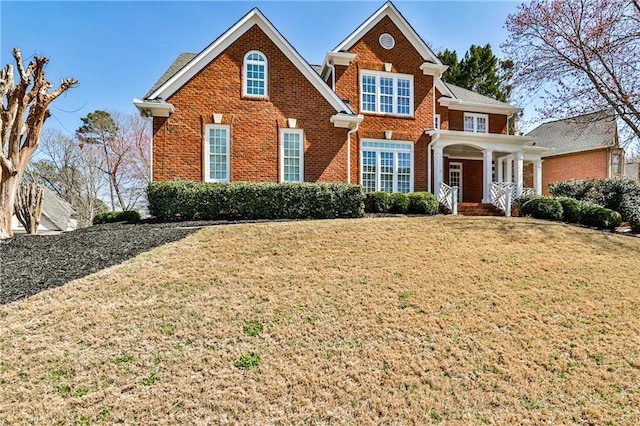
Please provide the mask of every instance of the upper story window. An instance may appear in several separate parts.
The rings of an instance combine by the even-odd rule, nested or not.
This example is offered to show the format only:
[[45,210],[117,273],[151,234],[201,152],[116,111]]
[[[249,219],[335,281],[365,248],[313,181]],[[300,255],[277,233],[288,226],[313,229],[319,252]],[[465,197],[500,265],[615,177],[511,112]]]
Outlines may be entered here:
[[620,166],[622,161],[621,160],[622,157],[620,153],[617,152],[612,154],[612,165],[611,170],[613,175],[617,175],[621,174],[621,168]]
[[441,127],[441,115],[439,114],[435,114],[434,119],[434,128],[436,129],[440,129]]
[[484,133],[488,133],[488,114],[484,114],[464,113],[464,132]]
[[247,96],[260,97],[267,97],[267,61],[265,55],[258,51],[250,51],[245,55],[244,62],[244,69],[243,94]]
[[386,72],[361,71],[361,112],[413,116],[413,76]]

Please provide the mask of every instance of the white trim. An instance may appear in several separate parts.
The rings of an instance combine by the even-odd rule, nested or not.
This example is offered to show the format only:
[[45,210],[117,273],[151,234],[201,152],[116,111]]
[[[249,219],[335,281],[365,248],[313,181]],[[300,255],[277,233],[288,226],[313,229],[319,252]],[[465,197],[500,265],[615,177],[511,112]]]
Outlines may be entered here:
[[457,99],[453,92],[450,89],[440,78],[435,78],[434,80],[434,84],[437,89],[441,93],[442,97],[437,100],[443,99],[447,99],[447,98],[451,100],[456,101]]
[[520,112],[522,108],[518,108],[510,106],[505,106],[462,101],[456,98],[442,97],[437,100],[441,105],[446,107],[451,110],[485,113],[490,113],[510,116],[514,113]]
[[[390,140],[378,139],[362,139],[360,145],[360,172],[359,174],[360,184],[363,185],[364,163],[363,151],[372,151],[376,153],[376,173],[375,190],[379,192],[381,187],[380,172],[381,163],[380,158],[380,152],[393,153],[394,168],[393,175],[392,192],[398,192],[398,153],[410,153],[410,171],[409,192],[414,192],[415,160],[415,144],[411,141]],[[392,148],[376,147],[363,147],[367,143],[372,143],[393,144],[410,146],[410,150],[401,150]]]
[[400,13],[391,2],[387,2],[372,15],[361,25],[336,47],[333,52],[347,51],[357,43],[361,38],[381,21],[384,17],[388,16],[417,51],[426,62],[431,62],[438,65],[443,65],[437,56],[419,36],[404,17]]
[[419,66],[424,75],[432,75],[435,79],[440,78],[445,71],[450,67],[446,65],[436,64],[429,62],[425,62]]
[[[380,115],[389,115],[407,117],[414,117],[414,76],[410,74],[404,74],[361,69],[359,77],[359,90],[360,112],[365,114]],[[375,78],[375,111],[368,111],[363,108],[363,77],[367,76]],[[385,78],[392,79],[393,83],[392,106],[392,112],[385,112],[381,111],[381,102],[380,79]],[[408,80],[410,85],[409,88],[410,93],[409,98],[409,105],[410,113],[408,114],[398,112],[398,80]]]
[[263,31],[329,103],[338,112],[351,112],[350,108],[341,100],[291,45],[265,17],[258,9],[254,8],[240,20],[208,46],[179,71],[151,94],[148,98],[153,99],[159,98],[167,99],[186,83],[201,70],[229,47],[234,42],[256,24]]
[[344,66],[349,66],[354,59],[358,55],[345,52],[337,52],[329,51],[325,56],[320,75],[324,81],[328,76],[328,71],[331,70],[335,73],[333,66],[337,65]]
[[[489,118],[488,114],[474,113],[468,113],[464,112],[463,119],[464,132],[473,133],[480,133],[485,134],[489,133]],[[472,130],[468,130],[466,126],[466,118],[473,118],[473,126]],[[479,131],[478,120],[483,118],[485,121],[485,127],[484,131]]]
[[[280,131],[280,139],[279,143],[280,147],[280,182],[304,182],[304,147],[305,149],[304,133],[303,129],[282,128]],[[299,135],[299,141],[300,145],[299,152],[299,181],[285,181],[284,166],[284,134],[295,134]]]
[[[269,82],[268,75],[269,77],[268,66],[268,60],[265,54],[258,50],[249,50],[245,55],[243,59],[243,68],[242,77],[243,95],[244,97],[259,98],[267,98],[269,90]],[[260,65],[264,66],[264,94],[251,94],[247,93],[247,84],[248,80],[247,75],[247,64],[256,65]],[[261,56],[265,61],[249,60],[248,57],[253,54],[257,54]],[[252,80],[260,81],[260,79],[254,79]]]
[[441,127],[441,115],[439,114],[434,114],[434,129],[439,130]]
[[162,101],[151,101],[141,100],[137,98],[133,98],[133,103],[143,117],[168,117],[176,110],[172,104]]
[[337,128],[345,128],[352,129],[357,128],[360,123],[364,120],[364,116],[362,114],[354,115],[340,113],[334,115],[330,117],[330,122]]
[[[231,159],[230,144],[230,125],[214,124],[205,124],[204,145],[204,158],[203,160],[205,173],[204,178],[205,182],[230,182],[230,163]],[[211,172],[210,167],[210,151],[209,132],[213,129],[222,129],[226,130],[226,154],[227,158],[226,165],[226,179],[213,179],[209,176]]]

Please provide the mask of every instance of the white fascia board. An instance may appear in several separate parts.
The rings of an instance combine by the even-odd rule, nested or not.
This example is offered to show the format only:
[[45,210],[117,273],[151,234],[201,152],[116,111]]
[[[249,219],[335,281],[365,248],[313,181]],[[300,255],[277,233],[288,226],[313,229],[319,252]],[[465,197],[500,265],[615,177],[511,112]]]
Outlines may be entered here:
[[173,104],[165,102],[149,101],[141,100],[134,97],[133,103],[143,117],[169,117],[175,110]]
[[328,71],[331,67],[328,65],[334,65],[349,66],[354,59],[355,59],[357,55],[352,53],[344,52],[337,52],[330,51],[325,55],[320,76],[324,79],[328,77]]
[[440,65],[443,65],[437,56],[419,36],[411,26],[390,1],[388,1],[333,50],[334,52],[345,51],[349,50],[360,39],[386,16],[388,16],[419,53],[424,60],[430,62]]
[[436,145],[446,146],[454,144],[463,144],[475,146],[481,149],[485,149],[490,148],[499,151],[504,150],[512,152],[523,150],[524,147],[532,142],[535,138],[523,136],[497,134],[491,133],[477,133],[460,131],[428,129],[424,133],[432,137],[438,135]]
[[425,62],[419,67],[421,71],[422,70],[424,75],[433,75],[436,79],[440,78],[445,71],[449,68],[449,66],[440,64],[436,64],[429,62]]
[[457,99],[453,92],[450,89],[441,79],[442,78],[436,78],[434,83],[436,87],[440,92],[442,95],[448,97],[452,99]]
[[344,103],[324,82],[321,78],[290,44],[264,16],[258,9],[254,8],[244,17],[201,52],[176,74],[150,95],[149,99],[161,98],[167,99],[201,70],[219,55],[225,51],[228,47],[253,26],[257,25],[285,55],[332,106],[337,112],[350,111]]
[[340,128],[344,128],[353,129],[360,123],[364,120],[364,115],[361,114],[357,115],[353,115],[340,113],[330,117],[330,121],[335,127]]
[[441,105],[446,107],[451,110],[465,111],[469,112],[490,113],[510,116],[521,111],[521,108],[488,104],[483,104],[471,102],[467,102],[457,99],[441,97],[438,101]]

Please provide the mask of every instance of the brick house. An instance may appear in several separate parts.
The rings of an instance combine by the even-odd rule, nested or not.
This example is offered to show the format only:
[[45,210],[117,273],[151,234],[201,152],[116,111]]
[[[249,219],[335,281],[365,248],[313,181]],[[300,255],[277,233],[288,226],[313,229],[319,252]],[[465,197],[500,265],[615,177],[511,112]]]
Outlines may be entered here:
[[535,139],[533,145],[552,149],[542,154],[543,162],[543,176],[542,185],[544,194],[548,194],[548,187],[550,183],[575,179],[588,179],[595,178],[599,179],[621,177],[625,177],[625,151],[619,146],[617,126],[615,116],[611,110],[544,123],[533,130],[526,135]]
[[134,104],[144,116],[153,117],[153,180],[184,179],[214,182],[240,181],[315,182],[345,182],[363,185],[365,191],[409,192],[429,190],[444,200],[452,198],[447,185],[459,187],[459,201],[478,203],[493,203],[506,192],[515,195],[524,192],[524,167],[532,171],[531,191],[542,191],[542,155],[547,148],[532,145],[533,138],[508,134],[507,118],[520,110],[516,107],[443,82],[440,77],[446,68],[391,2],[387,2],[326,56],[322,65],[310,66],[257,8],[252,10],[198,54],[181,54],[143,99],[134,99]]

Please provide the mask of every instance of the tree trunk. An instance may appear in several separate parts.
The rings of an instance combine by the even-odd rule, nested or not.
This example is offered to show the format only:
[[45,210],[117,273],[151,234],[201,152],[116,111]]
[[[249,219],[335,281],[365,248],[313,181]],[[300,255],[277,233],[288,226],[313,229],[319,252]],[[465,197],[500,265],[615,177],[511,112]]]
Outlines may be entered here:
[[42,211],[44,190],[42,185],[34,184],[24,184],[20,185],[15,203],[15,214],[17,218],[23,226],[28,234],[36,234],[38,229],[40,218]]

